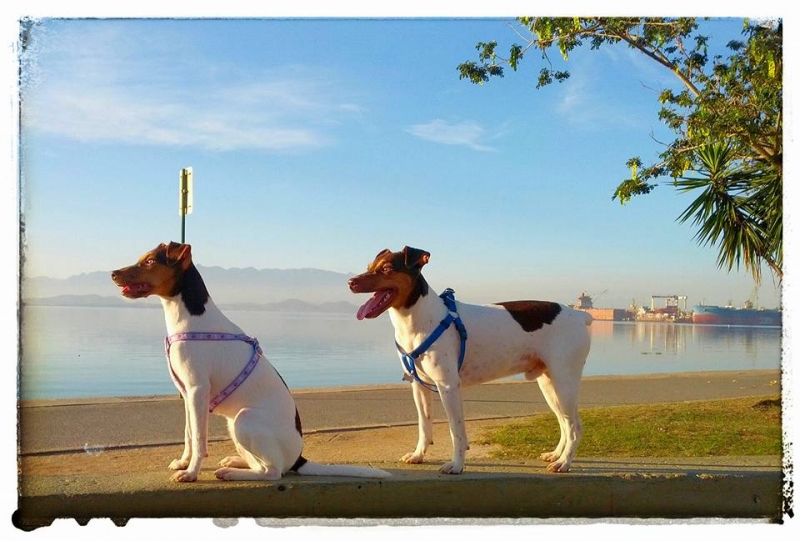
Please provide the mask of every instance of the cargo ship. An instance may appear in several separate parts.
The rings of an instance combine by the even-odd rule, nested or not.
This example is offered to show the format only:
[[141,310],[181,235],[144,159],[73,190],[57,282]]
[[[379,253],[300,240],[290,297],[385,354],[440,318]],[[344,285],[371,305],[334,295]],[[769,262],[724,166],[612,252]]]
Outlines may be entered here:
[[782,314],[781,310],[771,309],[756,309],[751,306],[746,306],[743,308],[737,308],[730,306],[724,306],[698,305],[693,308],[692,322],[696,324],[737,325],[764,326],[781,326],[782,322]]
[[634,319],[634,314],[626,310],[613,308],[595,308],[593,305],[593,299],[585,291],[578,297],[578,302],[569,307],[589,313],[595,320],[612,321],[628,321]]

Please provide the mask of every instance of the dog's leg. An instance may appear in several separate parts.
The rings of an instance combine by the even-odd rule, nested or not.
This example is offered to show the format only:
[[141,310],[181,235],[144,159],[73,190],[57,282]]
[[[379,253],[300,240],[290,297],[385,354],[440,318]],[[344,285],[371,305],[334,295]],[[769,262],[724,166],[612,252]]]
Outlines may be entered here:
[[547,375],[541,375],[537,380],[544,398],[556,417],[559,427],[560,435],[558,443],[553,451],[542,453],[539,458],[546,462],[555,462],[561,455],[566,445],[567,426],[551,381]]
[[224,467],[241,469],[245,469],[249,468],[249,465],[245,459],[238,455],[232,455],[222,459],[219,463],[219,466]]
[[262,471],[250,469],[232,468],[227,468],[221,468],[215,471],[216,478],[225,481],[276,481],[281,479],[282,475],[280,471],[274,468],[266,468]]
[[249,468],[249,465],[246,459],[244,458],[245,450],[243,449],[237,444],[236,446],[238,455],[231,455],[222,459],[219,463],[219,466],[223,467],[238,468]]
[[546,400],[558,419],[561,432],[559,443],[552,453],[543,453],[540,458],[550,462],[546,469],[552,472],[565,472],[569,470],[582,435],[582,425],[579,417],[577,404],[579,379],[565,377],[564,381],[553,379],[550,374],[544,373],[538,379],[539,385]]
[[463,471],[465,459],[465,453],[469,448],[464,417],[460,383],[458,381],[454,384],[446,384],[436,381],[440,397],[448,420],[453,447],[453,457],[452,461],[445,463],[440,469],[440,473],[453,474],[458,474]]
[[249,465],[244,457],[246,452],[237,441],[235,431],[235,419],[231,418],[228,418],[228,428],[229,434],[235,446],[237,454],[223,458],[218,464],[222,467],[239,468],[249,468]]
[[169,465],[169,469],[174,470],[186,470],[188,467],[192,452],[190,421],[189,416],[189,408],[185,396],[182,396],[183,400],[185,417],[184,444],[184,449],[181,458],[173,460]]
[[[230,464],[216,470],[214,475],[219,479],[228,481],[237,480],[263,480],[273,481],[281,479],[284,468],[283,457],[285,450],[282,446],[282,442],[269,431],[263,430],[266,423],[261,413],[256,410],[245,408],[240,411],[230,425],[230,434],[235,443],[240,456],[234,457]],[[296,432],[296,449],[298,457],[302,446],[302,437]]]
[[416,448],[414,452],[405,454],[401,459],[402,462],[410,464],[418,464],[423,462],[426,453],[429,446],[433,444],[432,433],[432,420],[431,403],[432,391],[416,382],[412,384],[412,392],[418,416],[418,440]]
[[241,450],[242,455],[234,457],[227,457],[234,460],[227,464],[220,463],[221,467],[215,471],[215,478],[226,481],[241,480],[257,480],[276,481],[282,478],[282,470],[272,465],[267,465],[245,449]]
[[208,387],[193,386],[187,389],[186,398],[186,404],[191,435],[191,455],[187,469],[178,471],[172,476],[172,480],[180,482],[192,482],[197,479],[203,458],[207,455],[207,435],[210,395]]

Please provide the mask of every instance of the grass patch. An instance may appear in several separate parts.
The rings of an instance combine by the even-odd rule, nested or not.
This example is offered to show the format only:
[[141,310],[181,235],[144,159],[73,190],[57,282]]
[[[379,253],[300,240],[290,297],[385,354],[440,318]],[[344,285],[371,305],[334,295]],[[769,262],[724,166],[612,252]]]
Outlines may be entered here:
[[[779,396],[756,397],[670,404],[620,406],[588,409],[580,412],[584,430],[577,453],[582,456],[627,457],[692,457],[781,455],[782,449],[781,408]],[[539,414],[523,422],[489,429],[480,436],[480,443],[500,447],[493,454],[498,458],[537,459],[542,452],[552,451],[559,438],[558,424],[553,414]]]

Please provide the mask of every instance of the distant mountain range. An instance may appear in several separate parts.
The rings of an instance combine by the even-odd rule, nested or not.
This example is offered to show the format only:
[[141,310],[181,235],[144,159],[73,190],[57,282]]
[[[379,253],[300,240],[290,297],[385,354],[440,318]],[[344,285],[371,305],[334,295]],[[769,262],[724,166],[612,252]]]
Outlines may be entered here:
[[[216,305],[223,308],[282,311],[351,312],[355,312],[359,301],[347,286],[347,280],[353,275],[317,269],[270,269],[205,267],[197,266]],[[82,274],[63,279],[44,277],[24,278],[21,285],[23,300],[30,305],[71,306],[115,306],[160,307],[160,303],[149,299],[145,302],[128,300],[121,297],[118,287],[111,281],[109,272],[101,271]]]

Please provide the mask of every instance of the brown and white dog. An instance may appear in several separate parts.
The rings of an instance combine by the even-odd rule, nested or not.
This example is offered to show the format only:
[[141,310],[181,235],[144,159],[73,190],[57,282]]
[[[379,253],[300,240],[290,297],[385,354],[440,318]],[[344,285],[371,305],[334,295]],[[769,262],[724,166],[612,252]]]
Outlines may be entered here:
[[222,460],[214,475],[221,480],[277,480],[289,470],[304,475],[319,475],[369,477],[388,477],[388,472],[365,467],[324,465],[308,461],[302,456],[303,442],[300,419],[294,400],[280,375],[262,354],[257,342],[248,337],[218,309],[209,295],[201,275],[192,261],[190,245],[171,243],[160,245],[142,256],[136,264],[111,272],[112,280],[122,288],[121,295],[134,299],[154,295],[159,296],[164,309],[168,336],[168,361],[172,377],[184,400],[185,410],[185,447],[181,457],[171,462],[169,469],[176,470],[171,479],[180,482],[191,482],[197,480],[203,459],[207,456],[207,429],[210,410],[227,418],[230,435],[238,453]]
[[[463,470],[468,443],[462,406],[461,387],[478,384],[521,373],[529,380],[537,380],[546,401],[557,417],[560,428],[560,439],[554,450],[541,455],[541,459],[550,463],[547,468],[550,472],[565,472],[569,470],[582,434],[582,427],[578,413],[578,397],[583,368],[590,349],[590,315],[561,304],[542,301],[513,301],[482,306],[455,302],[456,310],[467,331],[466,351],[461,370],[457,366],[461,345],[460,334],[452,324],[413,364],[421,382],[435,384],[448,419],[453,446],[453,458],[439,469],[442,473],[458,474]],[[375,293],[358,311],[357,318],[374,318],[387,311],[394,327],[396,344],[406,352],[411,352],[423,344],[450,312],[441,298],[432,292],[421,271],[431,255],[423,250],[406,247],[400,252],[381,251],[368,266],[366,272],[350,279],[349,284],[352,293]],[[412,390],[418,416],[419,436],[416,449],[400,458],[405,463],[421,463],[432,440],[431,403],[432,390],[414,380]]]

